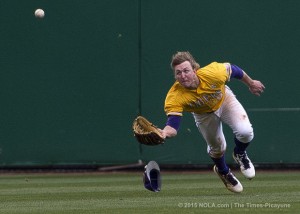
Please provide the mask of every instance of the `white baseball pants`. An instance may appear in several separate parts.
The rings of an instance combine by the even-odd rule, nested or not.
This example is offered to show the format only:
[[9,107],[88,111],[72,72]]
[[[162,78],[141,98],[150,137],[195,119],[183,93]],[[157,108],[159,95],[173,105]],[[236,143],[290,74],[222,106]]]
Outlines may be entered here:
[[199,114],[193,113],[194,118],[198,129],[207,143],[207,151],[210,156],[214,158],[219,158],[225,153],[226,149],[226,141],[224,135],[222,126],[222,122],[228,125],[232,130],[234,135],[240,142],[247,143],[253,139],[254,135],[252,126],[250,122],[247,114],[245,110],[241,104],[237,99],[231,90],[228,86],[226,86],[225,95],[224,101],[221,107],[216,111],[212,113],[207,113]]

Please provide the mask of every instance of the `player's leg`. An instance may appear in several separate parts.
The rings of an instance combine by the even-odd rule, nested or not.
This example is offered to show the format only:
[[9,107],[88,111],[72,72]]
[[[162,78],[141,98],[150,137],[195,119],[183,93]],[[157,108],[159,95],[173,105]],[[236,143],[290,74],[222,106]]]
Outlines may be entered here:
[[226,150],[226,141],[223,132],[222,128],[222,124],[219,117],[213,113],[208,114],[193,114],[195,119],[196,124],[207,144],[207,151],[209,155],[215,164],[214,169],[215,173],[219,176],[225,185],[227,189],[233,192],[241,192],[243,189],[242,185],[230,170],[226,163],[224,154]]
[[235,96],[229,88],[226,88],[226,93],[224,102],[221,108],[220,116],[223,122],[229,125],[233,131],[235,136],[234,138],[235,146],[233,154],[234,159],[240,166],[241,171],[246,178],[251,179],[255,176],[255,169],[252,163],[247,154],[246,150],[254,136],[253,129],[247,114],[241,103],[237,100]]

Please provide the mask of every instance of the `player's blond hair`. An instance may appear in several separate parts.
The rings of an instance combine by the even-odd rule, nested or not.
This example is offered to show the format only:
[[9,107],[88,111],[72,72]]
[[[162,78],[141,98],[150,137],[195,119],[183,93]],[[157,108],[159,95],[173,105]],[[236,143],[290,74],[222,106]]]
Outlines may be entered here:
[[178,52],[172,56],[171,65],[171,67],[174,71],[174,67],[186,61],[190,62],[191,65],[193,69],[197,70],[201,67],[200,66],[196,61],[192,55],[187,51],[183,52]]

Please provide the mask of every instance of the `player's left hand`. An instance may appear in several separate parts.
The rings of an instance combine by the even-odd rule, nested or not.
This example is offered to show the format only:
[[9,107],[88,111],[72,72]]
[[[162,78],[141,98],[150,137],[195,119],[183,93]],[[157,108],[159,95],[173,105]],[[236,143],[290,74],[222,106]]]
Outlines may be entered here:
[[166,131],[158,128],[158,129],[162,136],[162,138],[166,139],[167,138],[167,134]]
[[250,92],[255,95],[260,96],[260,94],[264,92],[265,87],[261,82],[257,80],[253,80],[249,87]]

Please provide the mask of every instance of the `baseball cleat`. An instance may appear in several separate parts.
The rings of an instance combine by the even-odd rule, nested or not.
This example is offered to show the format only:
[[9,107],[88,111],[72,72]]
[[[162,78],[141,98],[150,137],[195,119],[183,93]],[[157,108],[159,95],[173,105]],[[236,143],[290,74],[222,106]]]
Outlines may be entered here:
[[214,171],[220,178],[225,185],[227,189],[235,193],[239,193],[243,191],[243,187],[241,183],[239,181],[229,169],[229,172],[225,175],[219,173],[218,169],[215,164],[215,166],[213,168]]
[[242,173],[247,179],[251,179],[255,177],[255,170],[254,166],[248,156],[246,152],[242,153],[244,154],[237,154],[233,153],[233,158],[235,161],[240,167],[240,169]]

